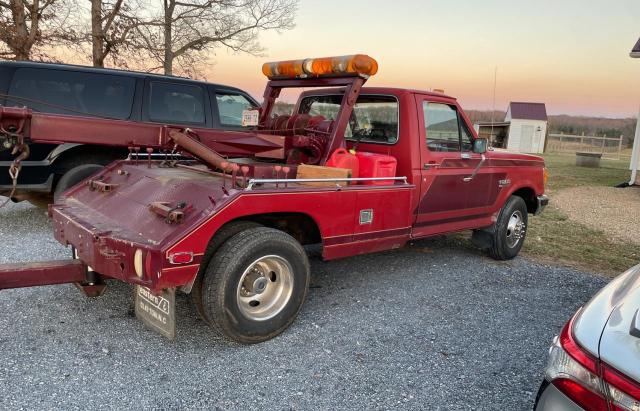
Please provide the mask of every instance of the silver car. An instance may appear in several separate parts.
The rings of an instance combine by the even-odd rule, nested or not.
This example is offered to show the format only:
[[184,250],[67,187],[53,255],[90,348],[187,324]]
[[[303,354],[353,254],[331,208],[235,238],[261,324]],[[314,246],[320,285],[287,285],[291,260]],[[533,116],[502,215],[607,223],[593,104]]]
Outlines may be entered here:
[[555,338],[549,352],[549,359],[545,374],[545,378],[538,393],[535,406],[535,410],[579,410],[640,411],[640,264],[619,276],[601,290],[569,320],[559,336]]

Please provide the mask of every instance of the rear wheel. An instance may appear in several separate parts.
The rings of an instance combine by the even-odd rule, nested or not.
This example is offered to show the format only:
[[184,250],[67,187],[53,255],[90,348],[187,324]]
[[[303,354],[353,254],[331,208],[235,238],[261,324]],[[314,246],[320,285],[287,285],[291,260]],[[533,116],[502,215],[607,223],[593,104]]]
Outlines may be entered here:
[[261,342],[272,338],[284,331],[295,319],[302,305],[307,293],[310,275],[309,262],[302,246],[291,236],[281,231],[264,227],[260,227],[242,231],[231,238],[221,247],[211,260],[204,275],[202,292],[203,308],[213,328],[231,340],[248,344]]
[[512,259],[517,256],[521,249],[525,240],[528,221],[527,206],[523,199],[517,196],[511,196],[500,211],[496,224],[490,231],[490,239],[488,252],[491,257],[497,260],[507,260]]
[[203,280],[208,264],[213,256],[226,241],[237,234],[243,231],[254,228],[261,227],[260,224],[250,221],[238,221],[229,223],[218,230],[209,243],[203,257],[201,268],[193,284],[190,295],[197,312],[204,321],[210,324],[211,322],[208,317],[203,305],[202,288]]

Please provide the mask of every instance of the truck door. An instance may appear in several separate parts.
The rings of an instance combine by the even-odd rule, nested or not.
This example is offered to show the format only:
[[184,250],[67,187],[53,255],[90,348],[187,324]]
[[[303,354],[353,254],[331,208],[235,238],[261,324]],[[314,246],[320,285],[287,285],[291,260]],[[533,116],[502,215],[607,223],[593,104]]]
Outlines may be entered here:
[[428,100],[429,96],[416,96],[418,105],[421,139],[421,158],[422,162],[420,200],[418,204],[414,234],[438,232],[436,226],[479,217],[477,207],[484,208],[490,201],[488,190],[491,184],[491,174],[484,173],[481,161],[481,155],[472,152],[472,135],[455,105],[444,102]]

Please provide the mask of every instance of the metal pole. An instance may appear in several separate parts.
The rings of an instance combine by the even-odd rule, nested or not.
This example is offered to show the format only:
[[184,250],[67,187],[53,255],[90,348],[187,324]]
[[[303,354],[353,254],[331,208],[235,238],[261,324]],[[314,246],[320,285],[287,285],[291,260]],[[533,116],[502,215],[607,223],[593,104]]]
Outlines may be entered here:
[[618,149],[617,160],[619,160],[621,159],[621,155],[623,139],[623,135],[620,135],[619,140]]
[[637,119],[636,128],[633,147],[632,152],[630,168],[632,172],[630,180],[628,185],[634,185],[636,181],[638,166],[640,155],[640,108]]

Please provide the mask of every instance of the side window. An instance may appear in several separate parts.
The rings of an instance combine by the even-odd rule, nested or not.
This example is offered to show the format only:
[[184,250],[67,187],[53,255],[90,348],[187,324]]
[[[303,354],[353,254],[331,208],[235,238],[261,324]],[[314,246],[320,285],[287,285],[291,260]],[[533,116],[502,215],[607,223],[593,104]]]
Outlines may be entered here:
[[461,132],[462,151],[469,152],[469,151],[473,151],[473,138],[472,134],[468,129],[461,117],[459,120]]
[[426,128],[426,138],[427,146],[430,151],[443,152],[453,152],[460,151],[460,129],[458,123],[458,116],[456,110],[449,105],[437,103],[425,102],[423,104],[424,119]]
[[150,82],[149,101],[149,117],[152,121],[183,124],[205,124],[204,105],[204,93],[201,87],[197,86],[156,81]]
[[15,71],[9,89],[9,96],[6,103],[11,106],[26,106],[37,112],[70,115],[81,115],[98,116],[117,119],[128,119],[131,114],[135,89],[135,79],[119,75],[90,73],[68,70],[20,68]]
[[253,105],[244,95],[229,93],[221,91],[216,91],[216,98],[219,115],[220,124],[228,126],[242,126],[242,114],[245,109],[247,109]]

